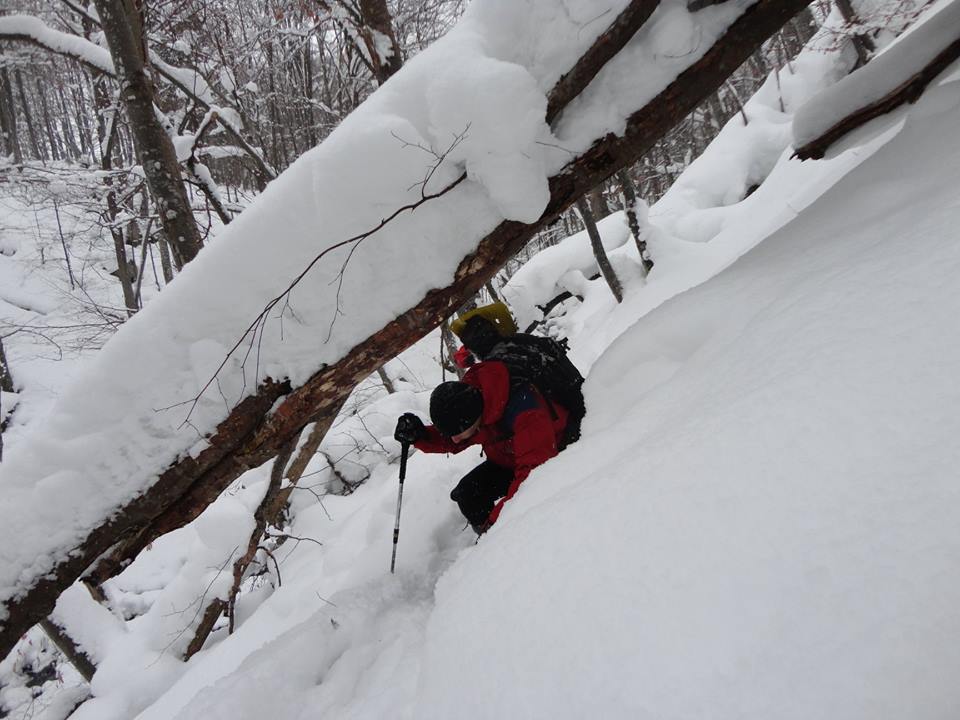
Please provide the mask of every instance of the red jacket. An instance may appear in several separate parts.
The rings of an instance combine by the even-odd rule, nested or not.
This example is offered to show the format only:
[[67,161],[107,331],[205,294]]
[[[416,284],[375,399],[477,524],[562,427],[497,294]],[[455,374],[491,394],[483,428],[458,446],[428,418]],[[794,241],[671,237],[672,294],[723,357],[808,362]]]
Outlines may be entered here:
[[511,392],[509,372],[506,365],[499,361],[483,361],[472,366],[463,377],[464,382],[480,389],[483,399],[483,410],[480,427],[474,435],[459,444],[444,436],[434,426],[428,426],[426,437],[413,444],[421,451],[434,453],[443,452],[457,453],[473,445],[481,444],[486,457],[493,463],[514,470],[514,478],[505,497],[496,504],[489,518],[490,523],[495,522],[505,501],[510,499],[533,469],[556,455],[566,426],[568,414],[566,409],[556,404],[551,408],[534,387],[516,388]]

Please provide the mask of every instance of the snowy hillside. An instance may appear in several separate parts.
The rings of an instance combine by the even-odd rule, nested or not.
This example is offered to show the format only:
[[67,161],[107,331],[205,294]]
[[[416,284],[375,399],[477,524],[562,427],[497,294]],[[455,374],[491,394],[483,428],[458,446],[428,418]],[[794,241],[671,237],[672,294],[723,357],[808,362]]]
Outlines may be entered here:
[[[360,387],[321,449],[340,466],[341,478],[321,454],[308,468],[306,490],[292,495],[290,541],[267,567],[269,580],[245,585],[232,634],[221,624],[189,663],[175,654],[207,595],[223,592],[223,568],[246,536],[269,476],[269,465],[249,471],[194,523],[160,539],[106,586],[111,613],[77,585],[62,597],[55,616],[76,632],[99,664],[88,699],[71,717],[81,719],[194,720],[586,718],[947,719],[960,714],[960,612],[960,484],[960,412],[960,282],[960,65],[954,63],[918,100],[850,134],[820,162],[790,159],[794,112],[850,69],[850,57],[811,49],[747,103],[748,125],[735,118],[642,222],[656,265],[643,279],[635,247],[619,212],[600,223],[612,262],[627,287],[625,301],[617,306],[594,267],[582,232],[533,258],[503,289],[526,323],[537,318],[533,308],[564,289],[583,297],[549,325],[571,338],[572,356],[588,374],[584,438],[532,474],[479,543],[447,495],[480,455],[413,455],[408,464],[396,575],[388,573],[398,480],[393,424],[404,410],[425,415],[429,390],[440,378],[434,333],[386,367],[399,392],[388,394],[372,380]],[[53,705],[28,709],[33,717],[61,718],[77,695],[69,676]],[[357,486],[348,494],[321,496],[308,490],[335,481]],[[191,349],[197,381],[215,352]],[[0,699],[12,704],[24,688],[0,689]],[[953,19],[960,1],[934,4]]]
[[955,678],[960,669],[957,559],[960,555],[960,491],[956,485],[960,344],[955,323],[960,304],[958,244],[960,141],[956,133],[960,81],[933,90],[906,118],[898,136],[732,268],[646,317],[622,336],[593,367],[588,388],[589,414],[585,440],[533,478],[494,532],[441,579],[429,625],[415,717],[451,717],[470,706],[470,717],[707,717],[951,718],[960,704]]
[[[954,67],[916,105],[869,125],[820,163],[781,162],[758,199],[797,215],[726,271],[665,304],[627,329],[593,365],[587,388],[589,411],[584,440],[532,475],[494,529],[475,546],[445,495],[473,458],[414,457],[410,462],[398,575],[386,573],[397,476],[385,469],[353,496],[328,503],[333,523],[318,510],[298,519],[297,529],[327,543],[322,549],[304,548],[289,559],[290,577],[240,632],[211,649],[141,717],[572,718],[586,717],[949,718],[960,704],[956,688],[960,538],[956,481],[960,348],[955,319],[960,308],[958,222],[960,76]],[[643,305],[643,292],[635,292],[611,322]],[[806,179],[785,190],[776,177],[789,173]]]

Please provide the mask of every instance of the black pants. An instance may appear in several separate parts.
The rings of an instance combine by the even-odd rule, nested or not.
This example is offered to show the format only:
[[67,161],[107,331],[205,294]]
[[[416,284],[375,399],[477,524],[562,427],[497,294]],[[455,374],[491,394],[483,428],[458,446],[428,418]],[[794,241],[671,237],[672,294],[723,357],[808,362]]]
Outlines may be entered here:
[[514,471],[486,460],[463,477],[451,493],[450,498],[458,503],[461,511],[471,525],[476,527],[484,525],[497,500],[505,496],[514,477]]

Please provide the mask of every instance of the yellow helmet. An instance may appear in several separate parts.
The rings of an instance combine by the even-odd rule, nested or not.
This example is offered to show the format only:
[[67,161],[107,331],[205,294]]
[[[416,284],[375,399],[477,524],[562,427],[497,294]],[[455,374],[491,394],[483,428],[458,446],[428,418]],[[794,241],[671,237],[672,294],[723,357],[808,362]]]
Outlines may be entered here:
[[503,302],[498,301],[491,304],[479,307],[469,311],[451,321],[450,328],[452,332],[462,339],[462,334],[468,321],[473,317],[482,317],[492,324],[501,337],[508,337],[517,332],[517,325],[508,308]]

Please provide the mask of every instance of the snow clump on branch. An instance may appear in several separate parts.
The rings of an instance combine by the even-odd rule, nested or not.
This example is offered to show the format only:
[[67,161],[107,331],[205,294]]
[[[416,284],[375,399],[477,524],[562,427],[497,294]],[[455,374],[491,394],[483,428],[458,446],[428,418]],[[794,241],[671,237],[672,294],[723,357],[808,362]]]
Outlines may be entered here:
[[[550,143],[551,135],[545,120],[547,99],[530,72],[520,65],[496,59],[480,53],[461,55],[442,69],[426,90],[429,112],[430,132],[436,147],[442,147],[463,133],[463,140],[450,151],[449,160],[464,165],[469,178],[483,185],[497,209],[506,219],[529,223],[539,219],[549,200],[547,172],[540,143]],[[472,37],[473,42],[480,46],[480,38]]]

